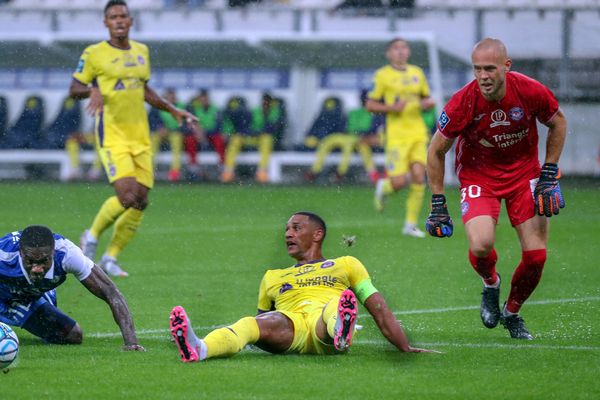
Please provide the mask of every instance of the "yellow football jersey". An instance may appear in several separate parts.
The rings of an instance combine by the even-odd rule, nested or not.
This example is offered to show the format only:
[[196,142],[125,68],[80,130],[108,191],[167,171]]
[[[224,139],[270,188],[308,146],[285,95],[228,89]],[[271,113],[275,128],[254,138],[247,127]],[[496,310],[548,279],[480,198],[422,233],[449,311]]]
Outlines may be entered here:
[[73,77],[77,80],[86,85],[92,84],[98,87],[103,96],[104,108],[96,117],[96,132],[98,144],[102,147],[117,146],[137,147],[150,145],[149,131],[144,96],[146,83],[150,78],[150,64],[148,47],[138,42],[130,41],[130,48],[125,50],[110,45],[106,40],[86,48],[81,57]]
[[262,311],[279,310],[297,312],[302,312],[319,304],[324,305],[334,298],[338,299],[342,292],[349,287],[355,289],[357,285],[369,278],[367,270],[359,260],[351,256],[345,256],[333,259],[318,260],[307,264],[296,265],[283,269],[268,270],[263,277],[260,285],[258,301],[258,309]]
[[420,100],[430,96],[430,90],[425,76],[421,68],[414,65],[408,64],[405,70],[400,70],[388,65],[377,70],[374,75],[372,90],[368,93],[368,98],[388,104],[394,104],[398,99],[408,102],[401,113],[386,113],[386,141],[410,140],[429,136],[423,119],[420,104]]

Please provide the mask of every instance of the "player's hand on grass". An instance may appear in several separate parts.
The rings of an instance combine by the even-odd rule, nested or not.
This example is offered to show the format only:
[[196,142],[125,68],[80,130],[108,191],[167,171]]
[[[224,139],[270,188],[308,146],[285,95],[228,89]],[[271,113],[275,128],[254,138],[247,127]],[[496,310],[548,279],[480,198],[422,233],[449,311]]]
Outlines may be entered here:
[[559,209],[565,207],[565,203],[563,198],[558,180],[560,177],[560,173],[557,164],[549,163],[545,163],[542,168],[540,176],[534,191],[534,201],[537,215],[544,215],[548,217],[559,214]]
[[443,354],[443,352],[435,350],[429,349],[420,348],[409,346],[409,349],[405,352],[418,353],[430,353]]
[[445,196],[441,194],[433,194],[431,202],[431,211],[426,221],[425,228],[430,235],[436,237],[451,237],[453,233],[453,222],[448,213]]
[[125,345],[122,347],[122,351],[138,351],[145,352],[146,350],[143,346],[136,344],[128,344],[130,345]]

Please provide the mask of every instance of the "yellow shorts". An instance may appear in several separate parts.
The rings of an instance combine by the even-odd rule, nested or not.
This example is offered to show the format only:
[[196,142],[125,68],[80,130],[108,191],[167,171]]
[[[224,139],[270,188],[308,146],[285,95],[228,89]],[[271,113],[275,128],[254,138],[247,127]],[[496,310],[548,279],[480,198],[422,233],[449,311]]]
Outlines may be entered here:
[[305,312],[296,312],[277,310],[279,312],[287,316],[294,324],[294,337],[292,345],[285,353],[310,354],[340,354],[335,349],[333,345],[323,343],[318,337],[316,333],[316,328],[318,320],[322,318],[323,307],[322,303],[306,309]]
[[98,148],[98,153],[105,170],[110,183],[112,183],[119,179],[127,177],[135,177],[136,181],[149,188],[152,188],[154,183],[152,152],[150,146],[139,147],[134,151],[132,148],[125,146],[104,147]]
[[386,159],[386,169],[388,176],[392,177],[404,175],[408,173],[411,165],[414,163],[418,163],[426,165],[427,155],[427,148],[428,138],[409,141],[400,141],[388,142],[385,149]]

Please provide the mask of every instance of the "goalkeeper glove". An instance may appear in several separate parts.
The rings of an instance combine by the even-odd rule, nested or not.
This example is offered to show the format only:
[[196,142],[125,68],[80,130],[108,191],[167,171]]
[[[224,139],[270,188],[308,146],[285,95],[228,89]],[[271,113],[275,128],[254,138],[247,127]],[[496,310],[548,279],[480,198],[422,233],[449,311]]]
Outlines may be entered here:
[[560,172],[556,164],[550,163],[545,163],[542,167],[541,173],[534,191],[534,200],[536,211],[538,215],[545,215],[546,217],[550,217],[559,213],[559,209],[565,207],[565,203],[561,192],[558,180],[560,177]]
[[453,233],[453,222],[449,214],[447,209],[445,196],[440,194],[433,194],[431,202],[431,212],[426,221],[425,228],[430,235],[436,237],[450,237]]

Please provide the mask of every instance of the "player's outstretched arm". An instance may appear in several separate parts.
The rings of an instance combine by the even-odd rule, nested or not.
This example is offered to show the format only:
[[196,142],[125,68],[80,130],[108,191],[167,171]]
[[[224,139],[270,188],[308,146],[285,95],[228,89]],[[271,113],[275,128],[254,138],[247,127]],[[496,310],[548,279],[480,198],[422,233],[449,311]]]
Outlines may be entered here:
[[103,105],[103,100],[102,95],[98,87],[90,86],[84,84],[73,78],[69,90],[69,97],[76,99],[84,99],[89,98],[89,102],[86,106],[86,110],[90,115],[95,116],[97,112],[102,111]]
[[434,352],[436,351],[412,347],[405,333],[399,322],[388,307],[383,297],[379,292],[375,292],[366,299],[364,305],[373,317],[378,327],[387,340],[395,346],[401,351],[406,352]]
[[90,292],[107,303],[111,309],[115,320],[119,326],[124,340],[123,350],[132,351],[145,351],[144,347],[138,344],[134,324],[125,299],[116,286],[100,267],[94,265],[89,276],[81,282]]
[[146,84],[145,86],[144,97],[145,101],[153,107],[164,111],[168,111],[177,121],[181,125],[185,123],[190,125],[195,122],[196,123],[198,122],[198,118],[187,110],[181,109],[176,107],[172,104],[156,93],[150,86]]

